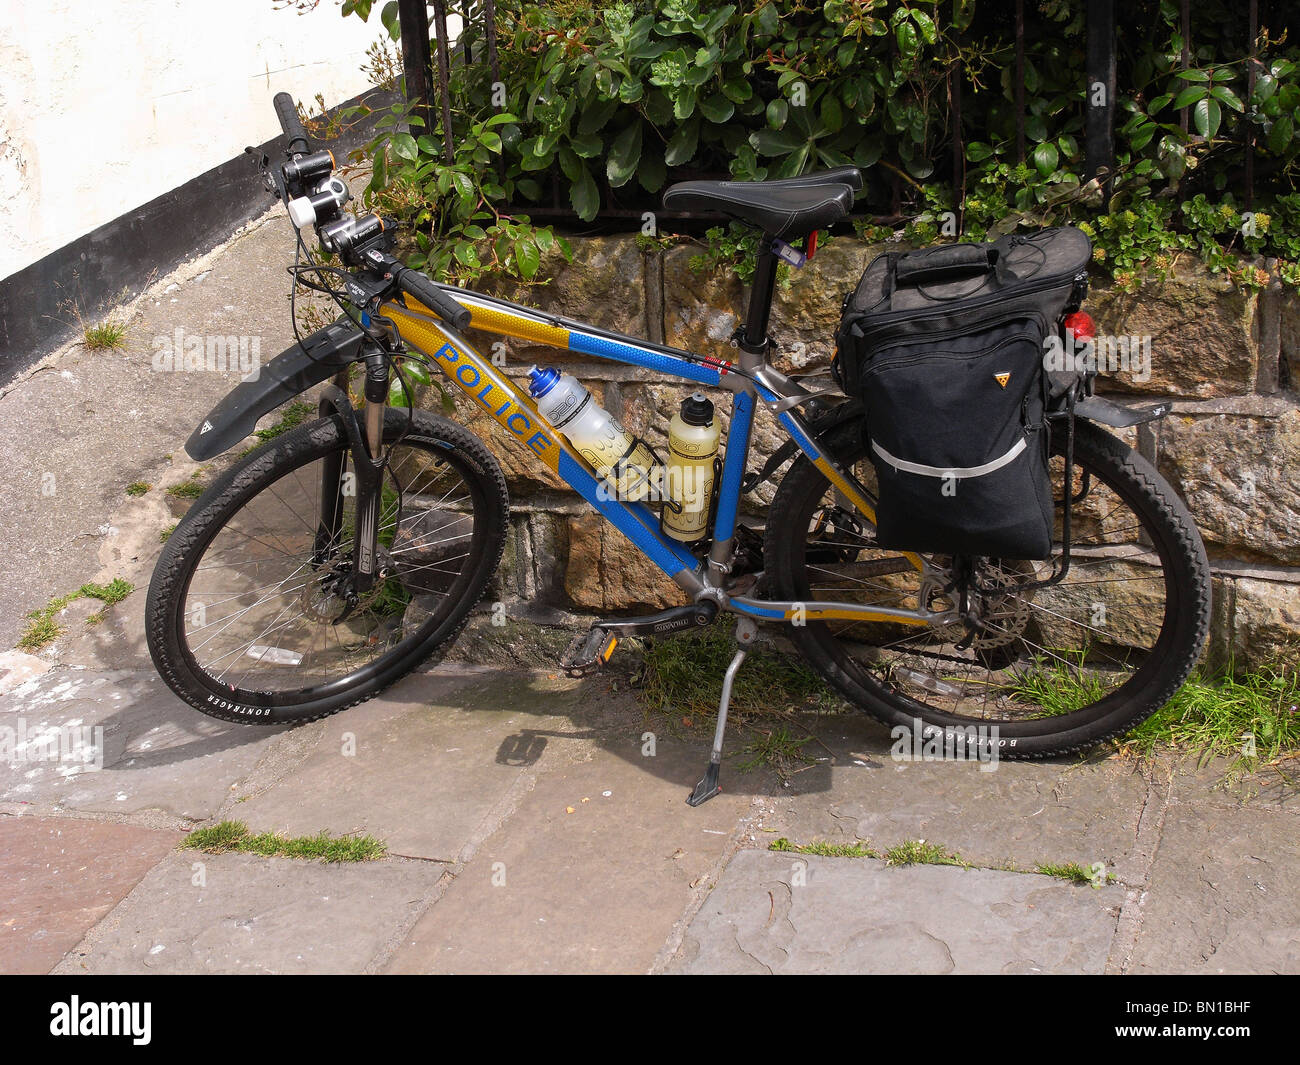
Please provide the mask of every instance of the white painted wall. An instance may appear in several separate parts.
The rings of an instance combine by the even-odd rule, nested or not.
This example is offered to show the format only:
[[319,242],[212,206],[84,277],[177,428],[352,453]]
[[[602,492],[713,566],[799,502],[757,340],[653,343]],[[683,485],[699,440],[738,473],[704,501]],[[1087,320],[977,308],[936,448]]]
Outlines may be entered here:
[[368,23],[341,17],[337,0],[324,0],[309,14],[277,9],[269,0],[0,0],[0,279],[73,240],[278,133],[271,97],[284,89],[307,104],[320,91],[330,107],[356,95],[368,87],[361,68],[367,46],[383,32],[376,10]]

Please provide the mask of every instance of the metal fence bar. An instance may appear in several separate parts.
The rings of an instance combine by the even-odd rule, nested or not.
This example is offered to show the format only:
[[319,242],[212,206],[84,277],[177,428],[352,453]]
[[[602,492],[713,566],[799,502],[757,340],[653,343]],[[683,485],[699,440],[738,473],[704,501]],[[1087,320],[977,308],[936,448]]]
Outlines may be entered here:
[[429,41],[429,28],[426,3],[422,0],[399,0],[398,9],[401,46],[406,97],[413,105],[413,113],[425,123],[424,132],[432,134],[434,127],[431,88],[431,69],[432,63]]
[[[1181,0],[1180,23],[1180,33],[1182,37],[1181,70],[1187,70],[1190,65],[1190,0]],[[1179,120],[1182,131],[1185,135],[1189,129],[1189,108],[1185,107],[1180,109]]]
[[1015,17],[1015,71],[1016,139],[1017,161],[1022,164],[1025,160],[1025,66],[1024,43],[1024,0],[1016,0]]
[[[1249,57],[1247,61],[1247,83],[1245,105],[1249,109],[1254,90],[1257,72],[1258,0],[1249,0]],[[1253,207],[1254,181],[1254,157],[1255,137],[1254,128],[1248,121],[1244,121],[1244,146],[1245,156],[1244,165],[1245,205],[1248,210]]]
[[1088,0],[1086,16],[1085,176],[1089,180],[1105,171],[1102,188],[1109,192],[1114,166],[1114,148],[1113,139],[1116,81],[1114,0]]
[[450,165],[454,160],[452,125],[450,101],[449,43],[445,0],[432,0],[434,15],[434,26],[438,44],[436,70],[440,97],[445,161]]

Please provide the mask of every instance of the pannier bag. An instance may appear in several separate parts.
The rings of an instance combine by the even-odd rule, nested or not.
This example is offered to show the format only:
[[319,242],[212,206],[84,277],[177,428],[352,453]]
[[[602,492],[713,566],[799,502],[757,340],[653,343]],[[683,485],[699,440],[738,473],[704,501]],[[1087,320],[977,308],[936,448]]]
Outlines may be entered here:
[[1042,560],[1051,554],[1054,513],[1049,469],[1050,431],[1046,415],[1051,399],[1079,386],[1077,377],[1045,369],[1046,338],[1058,335],[1062,315],[1077,308],[1086,288],[1086,265],[1092,252],[1087,235],[1067,226],[980,244],[958,244],[876,257],[847,298],[837,338],[836,373],[845,392],[862,399],[870,457],[878,473],[877,543],[885,549]]

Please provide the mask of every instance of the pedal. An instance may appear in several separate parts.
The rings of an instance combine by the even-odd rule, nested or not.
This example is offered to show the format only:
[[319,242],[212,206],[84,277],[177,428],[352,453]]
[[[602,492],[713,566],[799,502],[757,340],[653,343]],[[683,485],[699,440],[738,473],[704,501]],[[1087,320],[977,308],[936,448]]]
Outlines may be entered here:
[[600,670],[611,658],[619,641],[619,637],[598,626],[584,633],[579,633],[570,643],[561,657],[560,668],[570,677],[580,678]]

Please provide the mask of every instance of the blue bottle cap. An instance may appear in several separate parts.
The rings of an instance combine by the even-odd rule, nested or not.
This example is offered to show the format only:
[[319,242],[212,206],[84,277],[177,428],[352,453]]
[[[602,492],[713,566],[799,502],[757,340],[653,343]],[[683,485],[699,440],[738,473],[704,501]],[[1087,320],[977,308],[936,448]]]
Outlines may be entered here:
[[559,380],[561,375],[559,371],[552,367],[542,368],[533,365],[529,372],[530,379],[529,390],[530,396],[536,400],[548,394]]

